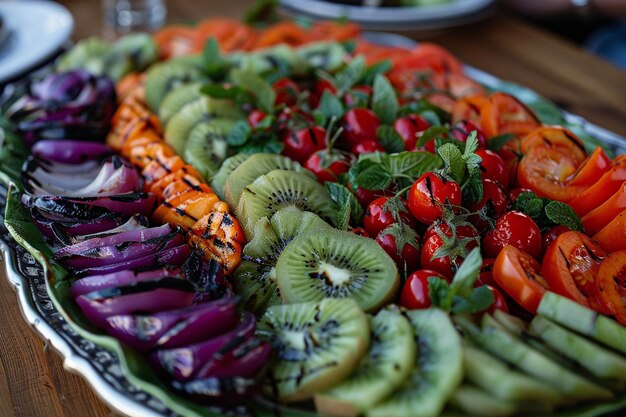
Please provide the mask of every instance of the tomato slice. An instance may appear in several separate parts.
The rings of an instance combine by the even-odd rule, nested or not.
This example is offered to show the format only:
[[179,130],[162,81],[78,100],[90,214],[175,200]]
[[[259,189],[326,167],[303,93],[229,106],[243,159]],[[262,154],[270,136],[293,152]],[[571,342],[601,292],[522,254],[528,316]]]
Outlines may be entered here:
[[314,23],[310,30],[310,37],[318,41],[330,41],[339,42],[348,41],[359,37],[360,33],[360,26],[354,23],[346,22],[321,21]]
[[510,245],[503,248],[494,262],[493,271],[493,278],[502,290],[503,290],[520,305],[529,312],[535,314],[543,296],[548,289],[548,285],[540,273],[541,267],[534,257]]
[[250,49],[255,41],[256,32],[253,29],[235,20],[212,18],[199,23],[195,29],[195,37],[191,47],[191,52],[201,52],[203,49],[208,39],[213,38],[217,40],[222,51],[227,52],[238,50],[246,50]]
[[495,92],[489,98],[489,102],[482,108],[481,115],[481,125],[485,134],[489,137],[505,134],[513,134],[519,137],[524,136],[531,132],[540,126],[540,122],[532,111],[525,105],[514,97],[508,94],[500,92]]
[[569,180],[569,185],[585,185],[590,186],[594,184],[607,172],[611,169],[611,159],[599,145],[579,167]]
[[626,249],[626,210],[624,210],[603,228],[592,237],[606,252],[611,253]]
[[583,143],[575,134],[564,128],[556,126],[544,126],[534,130],[521,140],[521,149],[522,153],[527,153],[531,149],[539,147],[547,147],[559,150],[564,153],[567,153],[581,165],[587,156]]
[[601,264],[598,273],[596,284],[597,297],[602,304],[622,325],[626,326],[626,251],[622,250],[611,254]]
[[519,186],[523,188],[527,188],[533,191],[537,195],[559,201],[566,202],[570,201],[584,191],[588,187],[568,185],[567,180],[577,169],[579,164],[570,154],[566,154],[555,148],[545,147],[538,147],[529,149],[520,162],[518,168],[517,177]]
[[579,216],[583,216],[594,209],[598,207],[602,204],[618,191],[626,179],[626,155],[619,155],[613,159],[611,169],[601,177],[596,183],[592,185],[577,197],[568,202]]
[[451,112],[456,101],[452,96],[444,93],[431,93],[424,97],[428,102],[440,108],[449,113]]
[[433,43],[425,42],[421,42],[416,48],[411,51],[410,55],[417,60],[421,60],[429,68],[438,73],[450,73],[463,74],[463,65],[461,61],[445,49],[440,46]]
[[153,38],[158,47],[160,59],[168,59],[172,57],[180,56],[189,53],[192,47],[196,33],[194,29],[184,26],[169,25],[154,34]]
[[290,46],[298,46],[306,43],[309,39],[308,33],[299,25],[293,22],[288,21],[284,21],[273,25],[264,30],[258,37],[254,45],[254,48],[261,48],[268,47],[280,44],[286,44]]
[[569,231],[559,235],[548,247],[544,256],[541,270],[542,274],[549,286],[550,290],[573,300],[580,304],[598,311],[603,310],[595,298],[594,289],[596,285],[595,281],[601,263],[607,256],[606,252],[595,242],[583,233],[573,231]]
[[444,89],[450,93],[454,97],[458,99],[459,98],[470,96],[484,96],[486,92],[482,86],[464,75],[455,73],[444,73],[442,81]]
[[482,95],[469,95],[457,100],[452,109],[451,116],[452,124],[458,123],[459,121],[466,120],[470,120],[476,123],[480,124],[480,114],[482,106],[489,102],[488,98]]
[[582,217],[582,221],[586,231],[591,235],[598,233],[603,228],[606,226],[626,208],[626,182],[624,182],[618,191],[605,202]]

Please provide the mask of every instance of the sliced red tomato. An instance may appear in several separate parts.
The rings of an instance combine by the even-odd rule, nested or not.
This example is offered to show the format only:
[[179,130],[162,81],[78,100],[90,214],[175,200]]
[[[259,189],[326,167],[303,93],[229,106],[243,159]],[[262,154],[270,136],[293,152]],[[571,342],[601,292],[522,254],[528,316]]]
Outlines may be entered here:
[[582,221],[586,231],[591,235],[598,233],[603,228],[609,224],[613,219],[626,209],[626,182],[622,184],[619,190],[605,202],[582,217]]
[[416,48],[411,51],[410,55],[414,58],[420,58],[430,68],[436,72],[441,73],[448,73],[463,74],[463,63],[449,52],[447,50],[436,44],[427,42],[421,42]]
[[456,102],[456,100],[450,94],[444,93],[430,93],[424,97],[428,102],[436,106],[449,113],[451,112]]
[[548,247],[544,256],[541,270],[542,274],[549,286],[550,290],[575,301],[582,305],[601,311],[601,306],[595,298],[594,289],[596,285],[595,281],[598,274],[598,270],[602,261],[608,254],[595,242],[585,234],[574,231],[569,231],[559,235]]
[[178,56],[184,55],[190,52],[193,47],[196,35],[196,31],[191,28],[184,26],[168,25],[154,34],[153,38],[158,47],[160,59],[167,59]]
[[599,145],[579,167],[569,180],[569,185],[583,185],[590,186],[594,184],[607,172],[611,169],[611,159]]
[[577,169],[579,164],[576,159],[569,154],[564,153],[557,149],[548,147],[538,147],[529,149],[520,162],[518,167],[517,176],[519,187],[531,189],[537,195],[559,201],[567,202],[573,199],[584,191],[588,187],[579,185],[580,186],[569,185],[567,180]]
[[203,21],[198,24],[195,29],[196,33],[192,47],[192,52],[202,52],[206,42],[211,38],[215,38],[218,42],[221,50],[227,52],[238,50],[247,50],[251,48],[255,40],[256,33],[252,28],[235,20],[229,19],[210,18]]
[[444,89],[457,99],[469,96],[484,96],[486,93],[485,89],[481,85],[462,74],[454,73],[442,73],[442,83]]
[[598,181],[572,200],[568,202],[574,209],[579,216],[582,216],[601,205],[620,189],[621,185],[626,181],[626,155],[619,155],[613,159],[611,169],[601,177]]
[[290,21],[284,21],[279,23],[272,25],[267,28],[258,36],[254,45],[254,48],[262,48],[282,44],[286,44],[290,46],[298,46],[304,44],[310,39],[308,34],[302,27],[295,23]]
[[573,133],[567,129],[557,126],[544,126],[536,129],[523,138],[521,142],[521,152],[525,154],[532,149],[539,147],[547,147],[558,150],[569,155],[581,165],[587,157],[583,142]]
[[500,288],[504,291],[520,305],[529,312],[535,314],[543,296],[547,290],[548,285],[540,273],[541,267],[535,258],[528,254],[510,245],[503,248],[494,262],[493,271],[493,277]]
[[348,41],[359,37],[360,33],[360,28],[358,24],[347,22],[323,21],[314,23],[309,32],[310,38],[319,41],[332,41],[337,42]]
[[491,137],[503,134],[513,134],[519,137],[525,136],[540,126],[540,122],[532,111],[527,106],[511,95],[500,92],[496,92],[491,95],[488,102],[481,108],[481,125],[486,135]]
[[453,124],[463,120],[470,120],[477,123],[480,123],[480,113],[483,105],[484,105],[490,100],[483,95],[469,95],[471,96],[466,96],[456,101],[452,109],[451,118]]
[[624,210],[603,228],[592,237],[606,252],[611,253],[622,250],[626,250],[626,210]]
[[626,326],[626,251],[622,250],[611,254],[607,258],[603,260],[598,271],[596,283],[596,294],[600,302],[622,325]]

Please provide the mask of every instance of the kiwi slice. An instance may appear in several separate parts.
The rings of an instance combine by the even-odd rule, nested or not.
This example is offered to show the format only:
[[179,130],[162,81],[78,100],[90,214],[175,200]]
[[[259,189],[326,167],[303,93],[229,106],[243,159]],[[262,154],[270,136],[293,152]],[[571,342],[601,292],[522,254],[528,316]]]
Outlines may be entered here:
[[150,108],[154,113],[158,112],[162,100],[166,94],[184,84],[201,80],[202,76],[199,70],[195,67],[169,62],[163,62],[151,66],[147,72],[145,86],[146,101]]
[[425,310],[412,310],[404,313],[412,325],[418,348],[415,366],[404,384],[396,390],[381,403],[366,411],[367,417],[412,417],[416,416],[425,417],[434,417],[439,416],[447,401],[462,381],[462,348],[461,339],[447,313],[437,309],[432,308]]
[[186,161],[194,166],[205,179],[211,178],[219,169],[223,161],[229,154],[229,147],[227,141],[227,136],[236,122],[232,119],[218,119],[200,122],[190,132],[189,137],[185,145],[183,156]]
[[227,100],[215,99],[207,96],[203,96],[198,99],[185,105],[180,111],[171,117],[165,129],[165,141],[173,147],[178,154],[182,154],[184,150],[185,144],[189,137],[191,130],[199,123],[205,121],[209,121],[216,118],[223,118],[238,119],[243,117],[243,113],[235,107],[232,101]]
[[370,338],[370,332],[366,315],[353,300],[324,299],[317,303],[309,303],[271,306],[257,325],[257,334],[261,337],[266,338],[275,349],[276,357],[268,372],[268,379],[274,396],[284,402],[300,401],[311,397],[317,392],[326,390],[351,374],[368,349]]
[[248,160],[243,163],[230,175],[226,179],[224,187],[224,191],[226,200],[232,207],[237,207],[243,189],[261,176],[277,169],[288,170],[310,174],[310,171],[306,170],[298,163],[285,156],[266,153],[259,153],[251,156]]
[[245,246],[243,252],[243,261],[234,273],[234,284],[236,292],[243,300],[244,308],[257,314],[261,314],[270,306],[282,303],[276,283],[275,263],[287,244],[297,235],[331,227],[318,216],[310,212],[305,212],[292,208],[286,208],[275,213],[270,219],[264,217],[258,221],[255,227],[254,239]]
[[221,200],[225,200],[225,196],[224,187],[227,177],[239,166],[248,159],[251,155],[249,154],[239,153],[228,158],[224,160],[216,174],[211,178],[211,187],[215,193],[219,196]]
[[367,311],[374,311],[392,300],[396,295],[400,282],[397,268],[394,262],[374,240],[351,233],[337,230],[325,230],[314,233],[309,233],[298,236],[286,247],[278,260],[276,267],[277,282],[284,302],[291,303],[318,301],[326,297],[354,299],[361,308]]
[[163,126],[166,126],[171,117],[182,109],[186,105],[202,97],[200,90],[202,83],[191,82],[180,86],[177,88],[170,91],[164,96],[159,108],[159,118]]
[[371,340],[368,352],[352,375],[342,382],[331,389],[315,396],[315,404],[318,412],[325,414],[350,417],[361,415],[390,394],[404,382],[412,370],[415,363],[416,349],[412,327],[408,320],[398,312],[390,309],[380,311],[376,316],[370,318]]
[[[248,240],[252,239],[254,235],[254,227],[257,221],[263,217],[270,217],[279,210],[288,207],[294,207],[304,211],[313,212],[329,223],[334,224],[336,213],[336,207],[327,190],[314,179],[304,173],[282,170],[274,170],[258,178],[244,189],[237,207],[236,213]],[[230,176],[235,176],[241,166]]]

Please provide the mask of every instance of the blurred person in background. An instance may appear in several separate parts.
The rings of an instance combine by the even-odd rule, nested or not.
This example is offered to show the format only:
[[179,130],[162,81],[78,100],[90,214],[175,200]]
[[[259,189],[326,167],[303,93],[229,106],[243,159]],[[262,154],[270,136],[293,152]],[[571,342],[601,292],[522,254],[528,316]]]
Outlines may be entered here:
[[626,0],[502,0],[503,3],[512,9],[525,15],[533,21],[539,23],[548,29],[556,32],[584,46],[592,52],[599,55],[626,70]]

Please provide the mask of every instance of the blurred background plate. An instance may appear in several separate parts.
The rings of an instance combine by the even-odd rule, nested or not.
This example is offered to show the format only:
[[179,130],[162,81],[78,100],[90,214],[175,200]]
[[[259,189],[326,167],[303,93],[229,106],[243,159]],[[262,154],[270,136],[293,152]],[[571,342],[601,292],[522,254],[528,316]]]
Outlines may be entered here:
[[351,21],[361,24],[364,29],[372,30],[415,31],[440,29],[468,23],[483,19],[489,15],[494,0],[453,0],[447,3],[420,6],[398,7],[372,7],[341,4],[322,0],[280,0],[281,11],[290,16],[304,16],[314,19],[329,19],[346,18]]
[[0,45],[0,85],[12,79],[42,63],[60,49],[69,39],[73,29],[73,20],[71,14],[62,6],[56,3],[47,1],[0,1],[0,13],[6,33],[6,37]]

